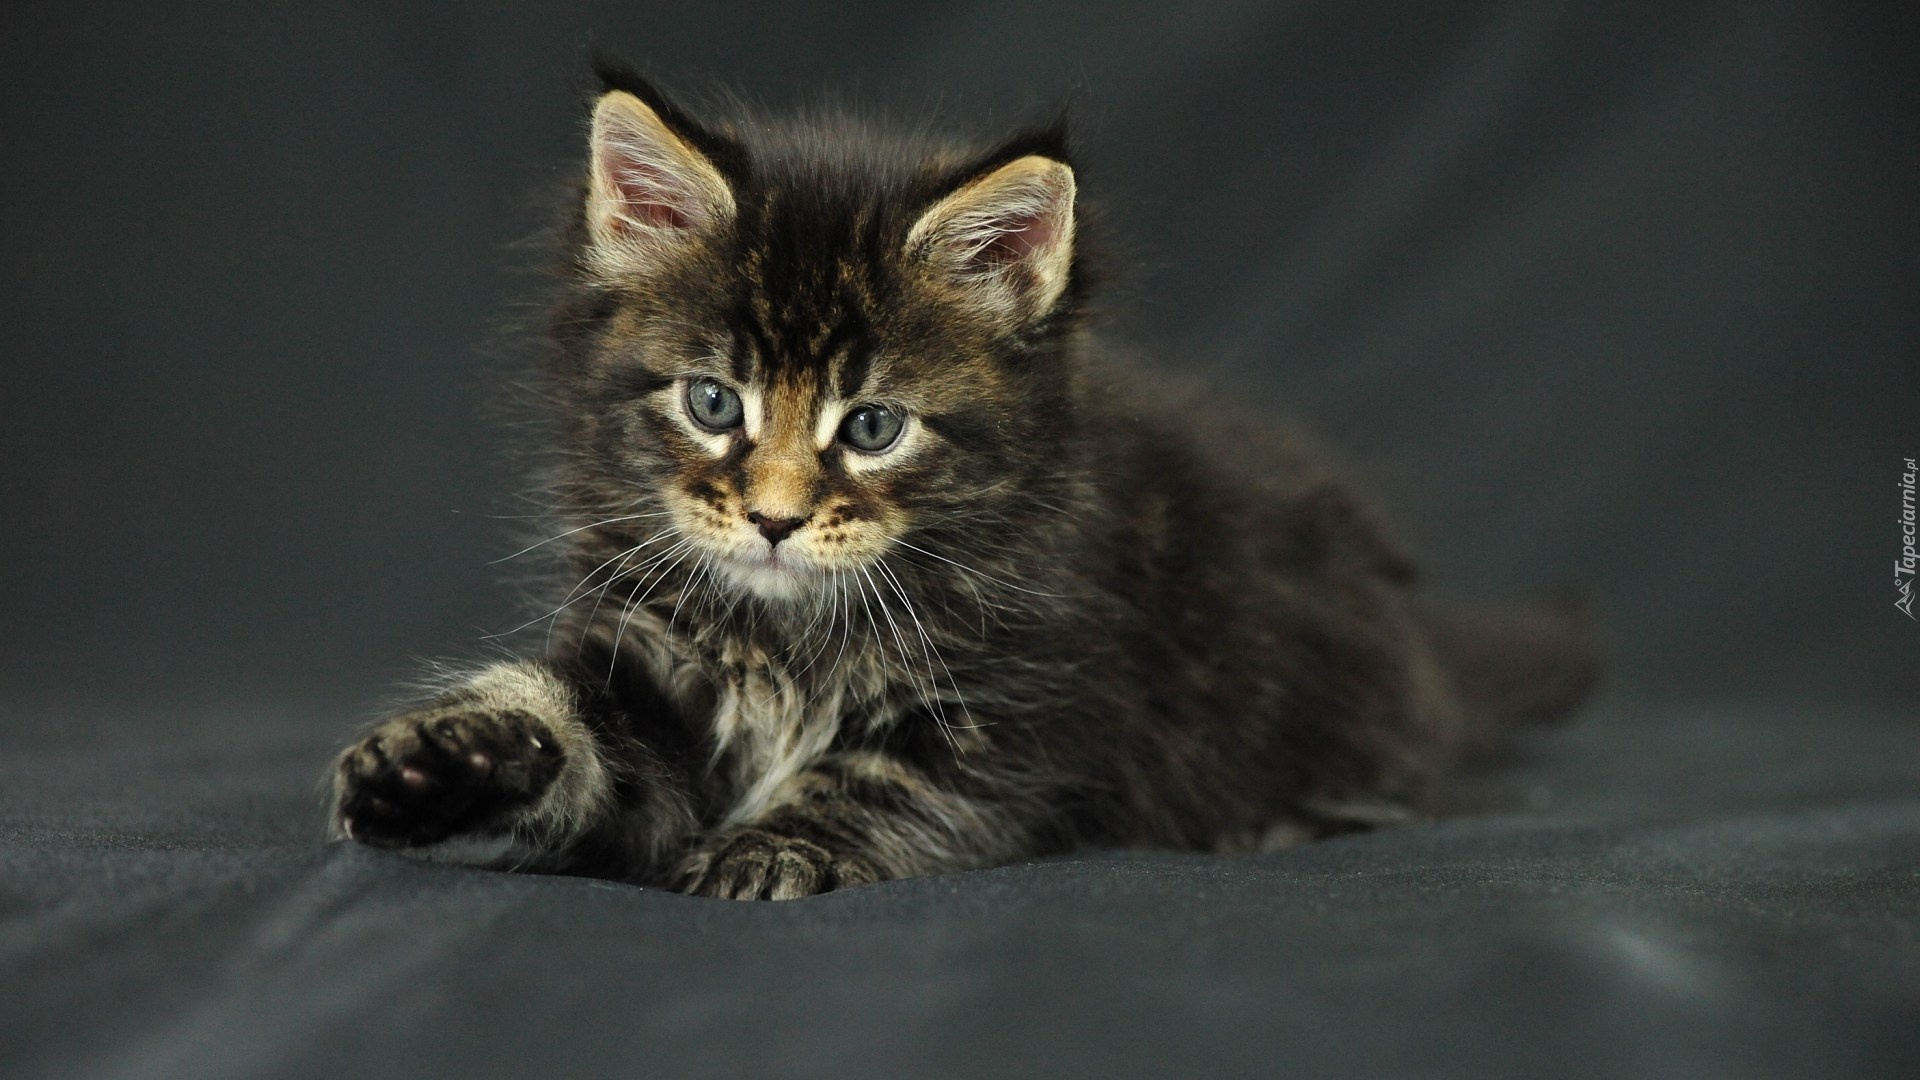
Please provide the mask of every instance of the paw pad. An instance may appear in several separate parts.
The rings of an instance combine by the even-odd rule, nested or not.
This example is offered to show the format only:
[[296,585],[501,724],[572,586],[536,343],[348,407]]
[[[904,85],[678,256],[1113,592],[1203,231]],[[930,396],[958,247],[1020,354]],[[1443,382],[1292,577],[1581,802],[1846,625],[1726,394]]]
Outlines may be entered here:
[[500,832],[510,827],[515,816],[536,802],[560,772],[562,756],[557,745],[537,734],[540,722],[528,713],[471,710],[444,707],[398,717],[382,725],[341,757],[336,778],[336,821],[344,835],[377,846],[399,847],[429,845],[459,834]]

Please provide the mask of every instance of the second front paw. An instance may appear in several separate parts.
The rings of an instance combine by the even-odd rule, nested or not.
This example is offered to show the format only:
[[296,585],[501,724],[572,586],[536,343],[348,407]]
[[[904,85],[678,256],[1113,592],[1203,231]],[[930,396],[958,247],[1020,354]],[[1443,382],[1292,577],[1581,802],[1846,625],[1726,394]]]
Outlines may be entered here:
[[746,828],[724,835],[697,851],[682,864],[679,877],[680,890],[695,895],[744,900],[783,900],[810,896],[853,885],[875,882],[880,876],[865,858],[832,851],[811,841],[756,828]]

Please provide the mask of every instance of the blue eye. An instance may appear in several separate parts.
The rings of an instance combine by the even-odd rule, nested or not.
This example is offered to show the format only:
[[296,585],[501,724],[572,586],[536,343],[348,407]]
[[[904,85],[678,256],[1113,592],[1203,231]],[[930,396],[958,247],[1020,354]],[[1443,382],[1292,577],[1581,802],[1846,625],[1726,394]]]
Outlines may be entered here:
[[689,386],[686,399],[689,412],[699,424],[713,430],[726,430],[739,426],[743,418],[743,407],[738,394],[714,379],[705,377],[694,380]]
[[854,448],[871,453],[884,451],[893,445],[899,437],[904,425],[903,419],[885,406],[871,404],[858,407],[847,415],[840,428],[840,438]]

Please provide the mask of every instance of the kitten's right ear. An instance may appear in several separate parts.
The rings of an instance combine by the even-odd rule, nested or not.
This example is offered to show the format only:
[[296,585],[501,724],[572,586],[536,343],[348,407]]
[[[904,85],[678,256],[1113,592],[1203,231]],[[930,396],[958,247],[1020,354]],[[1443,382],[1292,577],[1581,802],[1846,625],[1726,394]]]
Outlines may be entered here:
[[676,132],[658,111],[625,89],[609,89],[600,96],[593,112],[590,142],[590,178],[585,211],[590,234],[592,260],[600,270],[614,274],[646,272],[682,251],[683,247],[731,221],[736,211],[732,188],[714,163],[689,140]]
[[927,210],[910,230],[906,246],[909,257],[928,265],[967,304],[999,318],[1032,320],[1052,311],[1067,287],[1073,259],[1075,181],[1072,168],[1051,153],[1025,153],[977,176]]

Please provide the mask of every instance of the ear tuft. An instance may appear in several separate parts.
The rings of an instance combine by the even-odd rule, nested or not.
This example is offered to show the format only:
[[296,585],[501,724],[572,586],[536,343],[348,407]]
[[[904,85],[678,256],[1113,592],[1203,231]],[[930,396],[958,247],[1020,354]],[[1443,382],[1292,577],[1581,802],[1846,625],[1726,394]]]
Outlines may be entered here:
[[710,160],[671,127],[655,109],[627,90],[615,89],[602,94],[594,110],[590,143],[590,182],[586,209],[596,264],[612,272],[646,270],[670,251],[732,219],[735,208],[731,187]]
[[931,207],[911,229],[906,247],[910,258],[922,259],[964,297],[989,312],[1027,320],[1050,313],[1068,284],[1073,248],[1075,183],[1071,168],[1057,159],[1029,153],[975,179]]

